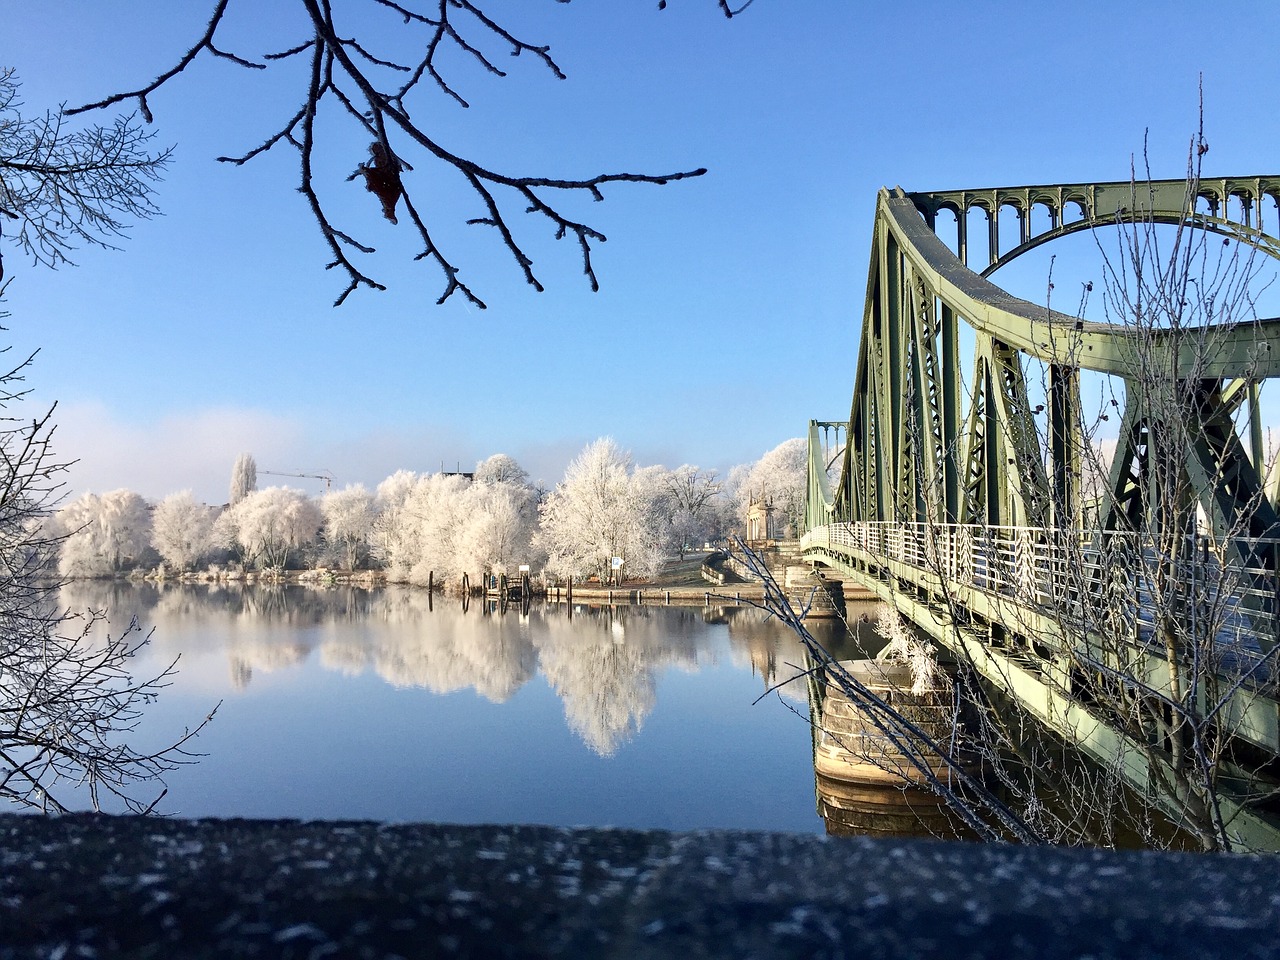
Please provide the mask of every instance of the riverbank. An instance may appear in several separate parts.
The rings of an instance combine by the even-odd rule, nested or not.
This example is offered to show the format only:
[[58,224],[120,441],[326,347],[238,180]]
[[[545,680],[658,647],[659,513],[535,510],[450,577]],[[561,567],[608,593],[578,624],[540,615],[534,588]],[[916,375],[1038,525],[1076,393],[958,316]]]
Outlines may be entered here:
[[836,840],[801,835],[713,831],[685,833],[535,827],[226,820],[197,821],[81,815],[58,818],[6,815],[0,817],[0,958],[73,957],[539,957],[718,958],[957,957],[978,958],[1271,958],[1280,905],[1272,893],[1277,857],[1120,852],[924,841]]
[[[557,603],[569,602],[594,604],[690,604],[713,605],[760,603],[764,597],[764,586],[759,583],[739,583],[720,586],[706,583],[670,582],[658,579],[650,581],[634,581],[611,587],[593,583],[536,585],[532,592],[536,600]],[[426,590],[428,586],[388,580],[384,571],[356,571],[306,570],[277,572],[204,571],[173,576],[150,575],[120,578],[147,583],[171,583],[189,585],[235,584],[295,585],[315,587],[346,586],[371,589],[394,585]],[[435,584],[434,591],[456,597],[460,594]],[[486,591],[476,585],[470,592],[477,599]]]
[[585,603],[595,605],[630,604],[641,605],[679,605],[697,604],[706,606],[725,605],[760,604],[764,599],[764,585],[744,583],[723,586],[701,585],[696,586],[682,585],[669,586],[647,583],[643,584],[624,584],[618,587],[608,588],[594,584],[573,586],[571,592],[567,587],[557,586],[548,588],[543,599],[553,603]]
[[[764,596],[763,584],[738,582],[722,583],[708,582],[702,575],[703,560],[712,553],[708,551],[671,559],[652,579],[624,581],[616,585],[605,585],[595,580],[571,584],[532,580],[532,592],[536,598],[554,602],[583,602],[593,604],[633,603],[640,604],[666,603],[679,604],[749,604],[761,602]],[[384,570],[344,570],[328,568],[259,571],[217,566],[197,571],[175,572],[160,568],[123,574],[120,579],[152,583],[301,585],[314,587],[339,586],[374,588],[392,585],[429,589],[456,596],[461,595],[457,585],[432,579],[429,584],[390,580]],[[472,597],[485,595],[483,577],[467,577]]]
[[[668,561],[654,578],[643,580],[625,580],[615,585],[607,585],[595,580],[574,583],[531,581],[531,595],[537,600],[554,603],[584,603],[594,605],[760,605],[765,599],[765,588],[762,582],[745,582],[731,574],[721,576],[725,582],[712,582],[704,576],[705,559],[716,554],[712,551],[703,551]],[[212,567],[205,570],[176,573],[163,570],[135,571],[120,578],[151,583],[300,585],[313,587],[348,586],[370,589],[391,585],[428,589],[454,596],[461,596],[456,585],[434,581],[431,585],[389,580],[384,570],[362,570],[348,571],[326,568],[299,570],[248,571],[235,568]],[[872,601],[875,594],[863,587],[848,583],[844,587],[846,599]],[[472,598],[486,595],[482,578],[468,578]],[[785,577],[781,569],[775,573],[781,583]]]

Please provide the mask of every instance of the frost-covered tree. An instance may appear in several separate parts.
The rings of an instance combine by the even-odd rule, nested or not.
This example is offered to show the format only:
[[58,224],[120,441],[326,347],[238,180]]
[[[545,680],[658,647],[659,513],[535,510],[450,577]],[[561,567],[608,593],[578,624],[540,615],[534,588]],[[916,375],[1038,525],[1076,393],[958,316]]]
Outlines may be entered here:
[[65,576],[106,576],[119,571],[139,560],[150,545],[151,535],[150,509],[145,500],[132,491],[121,489],[100,496],[92,493],[86,493],[59,510],[56,516],[56,529],[64,538],[60,549],[59,570]]
[[323,516],[325,541],[335,550],[340,551],[348,570],[354,570],[361,555],[368,552],[375,521],[377,516],[374,496],[360,483],[339,490],[326,493],[319,504]]
[[475,467],[474,479],[477,484],[512,483],[522,486],[529,486],[529,475],[519,464],[515,459],[506,454],[499,453],[479,462]]
[[400,470],[383,480],[375,490],[375,504],[376,516],[371,536],[371,549],[373,554],[386,568],[391,579],[400,580],[407,579],[407,570],[413,566],[416,536],[408,521],[406,503],[419,477],[415,472]]
[[151,523],[151,509],[147,501],[135,492],[125,489],[121,489],[102,495],[101,502],[102,511],[99,520],[107,556],[113,570],[117,571],[140,560],[150,545]]
[[111,571],[104,557],[96,522],[100,509],[100,497],[92,493],[86,493],[61,507],[47,525],[49,538],[57,542],[58,572],[64,576],[107,576]]
[[677,507],[670,493],[670,471],[659,465],[635,468],[630,475],[630,501],[626,572],[633,576],[646,577],[656,573],[664,559],[677,551],[672,520]]
[[632,483],[630,454],[623,452],[611,438],[602,438],[588,445],[568,467],[563,481],[547,495],[541,506],[539,542],[548,555],[548,569],[562,576],[598,575],[604,581],[612,576],[611,562],[614,557],[621,558],[628,573],[646,576],[654,557],[653,536],[646,511],[652,506],[646,495],[652,485],[645,476],[640,484]]
[[507,480],[483,483],[478,481],[466,491],[462,521],[457,540],[460,564],[465,568],[482,572],[510,573],[521,564],[532,561],[532,542],[538,523],[537,494],[526,482]]
[[479,570],[466,570],[463,565],[461,551],[461,531],[467,515],[465,496],[472,483],[460,475],[437,473],[419,477],[405,503],[404,520],[410,530],[416,552],[407,578],[414,583],[426,583],[430,574],[447,580],[461,577],[463,573],[480,574]]
[[475,577],[489,571],[502,571],[532,559],[531,543],[537,522],[537,492],[528,484],[526,472],[510,457],[500,454],[478,464],[474,483],[458,475],[420,475],[401,470],[378,485],[376,498],[377,516],[372,536],[373,553],[386,565],[388,578],[425,584],[430,577],[439,583],[468,573]]
[[379,485],[377,492],[379,515],[375,525],[374,542],[375,553],[386,567],[388,579],[424,584],[430,579],[441,581],[457,577],[464,573],[479,574],[479,570],[464,569],[460,549],[460,532],[466,517],[465,493],[473,485],[466,478],[456,474],[420,475],[401,470]]
[[190,570],[215,547],[214,526],[216,517],[213,509],[195,501],[190,490],[168,495],[156,507],[152,516],[151,543],[164,561],[180,571]]
[[257,474],[256,461],[250,453],[241,453],[237,458],[233,466],[230,483],[228,505],[234,506],[257,489]]
[[740,481],[736,491],[740,510],[744,514],[749,498],[769,500],[776,511],[775,515],[788,530],[790,535],[795,535],[802,525],[806,490],[808,449],[806,439],[793,437],[768,452],[754,464]]
[[251,493],[225,512],[233,536],[246,562],[267,569],[285,569],[291,555],[316,539],[323,522],[323,517],[317,504],[300,491],[285,487],[271,487]]
[[673,508],[671,518],[673,542],[682,559],[686,549],[693,548],[720,535],[726,526],[726,499],[722,494],[722,485],[715,470],[705,470],[686,463],[670,473],[667,479],[668,491]]

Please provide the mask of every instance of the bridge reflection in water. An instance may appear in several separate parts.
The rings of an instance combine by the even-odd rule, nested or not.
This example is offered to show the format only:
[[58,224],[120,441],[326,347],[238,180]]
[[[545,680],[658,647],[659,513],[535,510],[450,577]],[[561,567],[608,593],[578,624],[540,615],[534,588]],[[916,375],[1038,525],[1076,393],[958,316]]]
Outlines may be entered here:
[[845,837],[861,836],[902,837],[912,836],[957,839],[968,836],[941,796],[920,787],[863,784],[816,774],[815,781],[818,813],[822,817],[829,835]]

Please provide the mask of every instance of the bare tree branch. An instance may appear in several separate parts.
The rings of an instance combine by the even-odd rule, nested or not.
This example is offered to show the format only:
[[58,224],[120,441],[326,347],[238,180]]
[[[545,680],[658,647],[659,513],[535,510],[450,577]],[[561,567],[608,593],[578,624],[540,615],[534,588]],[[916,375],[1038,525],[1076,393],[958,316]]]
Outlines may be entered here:
[[[57,551],[64,538],[49,524],[49,512],[60,496],[67,463],[57,460],[52,452],[53,408],[27,421],[9,415],[0,419],[0,799],[50,812],[66,812],[73,804],[66,792],[86,786],[95,809],[106,793],[134,812],[148,812],[163,793],[163,774],[196,758],[190,743],[212,716],[158,749],[137,749],[128,741],[146,707],[173,678],[175,662],[151,675],[134,673],[133,657],[147,642],[135,622],[117,635],[103,635],[104,619],[101,613],[70,614],[58,604]],[[34,358],[28,357],[0,375],[0,405],[23,398],[25,371]],[[158,783],[159,793],[146,800],[137,793]]]
[[[602,202],[606,185],[617,183],[665,184],[706,174],[704,167],[656,174],[623,172],[573,178],[504,173],[445,148],[410,112],[408,100],[428,77],[436,92],[463,109],[469,102],[442,70],[442,51],[451,50],[493,76],[506,77],[491,52],[495,44],[513,57],[530,56],[558,80],[567,76],[547,46],[524,39],[489,15],[479,0],[433,0],[421,6],[386,0],[294,0],[311,37],[283,51],[265,54],[260,63],[225,51],[215,42],[231,11],[232,0],[218,0],[204,30],[172,67],[145,85],[66,111],[70,115],[135,100],[146,121],[153,120],[148,98],[204,54],[260,71],[310,50],[312,61],[300,108],[274,132],[243,154],[217,158],[240,166],[286,142],[300,153],[299,187],[333,256],[328,265],[346,274],[347,285],[335,302],[339,304],[358,288],[386,289],[352,260],[350,250],[371,254],[376,249],[333,220],[331,185],[315,181],[316,153],[347,149],[325,123],[323,137],[316,122],[327,99],[369,138],[372,160],[356,169],[383,203],[384,216],[393,224],[399,199],[411,213],[407,221],[423,243],[417,259],[434,263],[446,277],[440,304],[458,292],[478,308],[486,305],[460,277],[460,269],[434,238],[440,227],[411,196],[420,186],[409,158],[417,151],[459,177],[479,201],[483,212],[466,220],[467,224],[494,228],[499,243],[511,254],[527,284],[543,291],[525,241],[518,239],[511,219],[518,211],[550,224],[553,239],[575,241],[582,257],[583,271],[593,291],[600,287],[592,259],[594,245],[605,241],[604,233],[570,215],[553,194],[583,194]],[[394,14],[423,45],[415,63],[384,53],[371,40],[367,18],[370,7]],[[394,197],[372,186],[371,175],[386,176],[393,170],[399,183]],[[716,0],[725,17],[732,18],[750,6],[750,0],[735,8],[725,0]]]
[[[0,235],[5,233],[6,220],[11,225],[7,236],[36,263],[53,267],[71,263],[70,254],[79,243],[114,248],[114,240],[124,234],[131,219],[147,219],[159,212],[152,200],[153,188],[170,160],[171,150],[151,154],[147,149],[153,135],[142,131],[130,117],[119,117],[109,125],[70,129],[58,114],[24,117],[18,97],[19,84],[13,70],[0,70]],[[0,251],[0,280],[4,276],[3,255]]]

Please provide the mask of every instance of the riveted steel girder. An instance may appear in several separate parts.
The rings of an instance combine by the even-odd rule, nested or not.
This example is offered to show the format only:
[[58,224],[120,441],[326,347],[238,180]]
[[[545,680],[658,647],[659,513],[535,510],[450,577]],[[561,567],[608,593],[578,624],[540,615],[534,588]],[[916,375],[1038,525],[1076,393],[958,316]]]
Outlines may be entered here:
[[[911,193],[910,198],[932,229],[938,213],[945,210],[955,214],[962,259],[967,263],[967,213],[974,208],[982,210],[988,219],[989,263],[980,273],[985,276],[1030,250],[1059,237],[1104,225],[1140,219],[1166,223],[1195,223],[1205,229],[1252,244],[1266,254],[1280,259],[1280,243],[1263,229],[1263,205],[1268,198],[1280,206],[1280,176],[1257,176],[1198,180],[1190,185],[1186,179],[1142,182],[1129,181],[993,188]],[[1001,254],[996,224],[1001,210],[1010,207],[1018,217],[1019,243],[1011,250]],[[1030,213],[1038,207],[1044,210],[1049,227],[1035,234]],[[1235,200],[1241,212],[1241,220],[1227,218],[1228,205]],[[1074,207],[1079,218],[1067,220],[1068,209]]]
[[[1079,370],[1125,378],[1129,402],[1107,502],[1100,512],[1104,528],[1121,515],[1142,529],[1147,510],[1135,500],[1142,440],[1151,427],[1144,385],[1131,379],[1139,363],[1165,371],[1175,381],[1193,377],[1208,395],[1220,390],[1224,401],[1244,389],[1250,401],[1250,472],[1239,467],[1243,446],[1220,437],[1214,449],[1191,450],[1186,466],[1207,485],[1205,511],[1224,531],[1239,519],[1229,512],[1252,500],[1260,484],[1261,433],[1256,388],[1259,381],[1280,375],[1280,318],[1213,327],[1212,349],[1207,351],[1198,330],[1147,330],[1141,347],[1126,326],[1087,322],[1013,296],[966,267],[929,227],[938,210],[1013,207],[1025,213],[1038,203],[1049,209],[1052,228],[1037,237],[1022,229],[1023,245],[1065,228],[1063,212],[1075,203],[1086,226],[1142,217],[1223,227],[1270,255],[1280,255],[1280,243],[1251,222],[1225,221],[1228,201],[1235,199],[1246,220],[1259,220],[1264,199],[1280,200],[1280,177],[1261,176],[1202,180],[1190,191],[1185,181],[1125,182],[916,193],[882,190],[879,194],[843,478],[827,503],[815,504],[815,525],[833,517],[845,520],[958,522],[1073,527],[1081,521]],[[1028,401],[1024,364],[1029,357],[1047,364],[1048,427],[1042,442]],[[973,378],[967,399],[962,397],[957,331],[963,323],[974,331]],[[1209,205],[1211,217],[1197,210],[1197,202]]]
[[[965,265],[966,213],[977,206],[991,215],[991,270],[1037,245],[1069,233],[1111,224],[1174,223],[1230,236],[1265,255],[1280,258],[1280,240],[1261,229],[1263,203],[1280,202],[1280,177],[1239,177],[1195,182],[1073,184],[922,193],[882,190],[878,197],[855,382],[839,482],[829,483],[819,432],[830,425],[811,422],[807,555],[864,580],[946,644],[962,635],[937,626],[970,621],[1017,637],[1018,656],[1033,654],[1053,631],[1052,614],[1021,597],[1045,571],[1022,566],[1025,544],[1091,543],[1096,551],[1190,533],[1211,529],[1217,555],[1200,561],[1242,571],[1232,629],[1252,630],[1246,641],[1267,656],[1280,640],[1280,493],[1265,495],[1258,386],[1280,374],[1280,318],[1202,328],[1144,329],[1085,321],[1015,297]],[[956,543],[999,527],[1010,540],[1007,562],[1015,574],[1002,591],[990,592],[996,554],[974,551],[947,591],[938,589],[938,571],[916,560],[845,544],[836,550],[830,530],[855,539],[873,528],[903,531],[937,529]],[[1083,428],[1079,377],[1082,370],[1122,379],[1124,402],[1115,457],[1099,503],[1083,503],[1082,459],[1090,444]],[[1241,686],[1229,703],[1251,743],[1280,750],[1280,701],[1263,689]],[[1001,255],[994,223],[1002,206],[1019,211],[1019,243]],[[1105,725],[1065,701],[1058,714],[1074,710],[1096,735],[1103,759],[1120,749]],[[941,209],[957,214],[959,257],[931,229]],[[1072,603],[1106,600],[1077,591],[1055,554],[1047,561]],[[1032,409],[1026,376],[1031,359],[1042,365],[1044,405]],[[1004,655],[976,633],[963,639],[974,660]],[[1048,210],[1049,229],[1033,232],[1029,212],[1039,204]],[[1031,673],[1053,674],[1059,665],[1052,655],[1038,654]],[[1051,684],[1011,692],[1034,707]],[[1089,749],[1093,735],[1076,735],[1075,720],[1057,726]],[[963,603],[960,614],[937,607],[944,591]],[[969,330],[973,356],[961,358],[959,331]],[[1080,640],[1087,652],[1105,649],[1096,632]],[[1134,769],[1130,781],[1141,787],[1144,771]],[[1065,220],[1070,206],[1079,208],[1079,220]],[[1242,801],[1241,823],[1255,816]],[[1268,484],[1280,490],[1280,469]],[[1100,591],[1118,586],[1102,577]]]
[[[931,230],[909,197],[881,191],[877,215],[886,225],[886,232],[904,253],[914,272],[936,291],[937,295],[976,329],[1031,356],[1052,363],[1124,377],[1133,368],[1135,356],[1131,332],[1121,325],[1093,323],[1017,298],[967,268]],[[1177,376],[1270,378],[1280,375],[1280,318],[1216,327],[1213,356],[1205,357],[1197,354],[1198,343],[1190,342],[1184,332],[1151,331],[1154,343],[1144,349],[1151,360]]]

